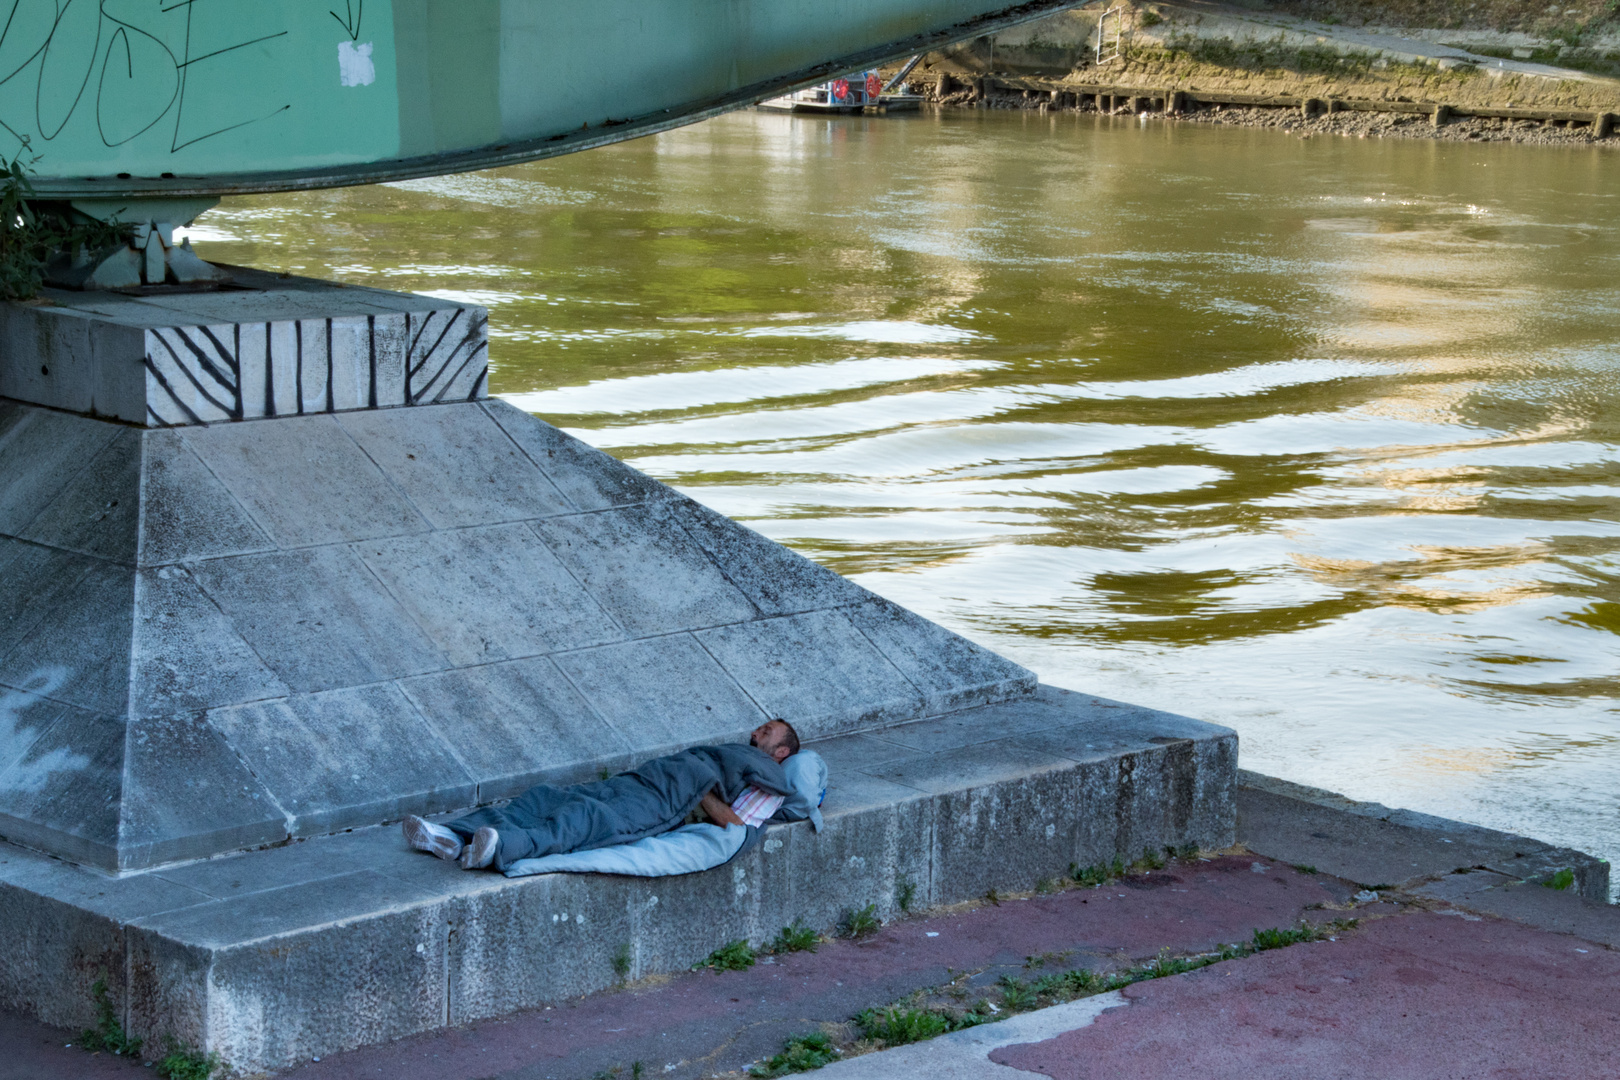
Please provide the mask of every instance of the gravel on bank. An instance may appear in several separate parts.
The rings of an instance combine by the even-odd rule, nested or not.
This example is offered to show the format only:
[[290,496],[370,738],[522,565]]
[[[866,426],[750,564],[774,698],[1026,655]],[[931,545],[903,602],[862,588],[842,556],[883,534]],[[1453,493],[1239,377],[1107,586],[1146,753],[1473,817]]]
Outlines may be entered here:
[[[1388,137],[1465,142],[1502,142],[1569,147],[1620,148],[1620,134],[1601,139],[1593,138],[1591,125],[1457,116],[1436,127],[1428,116],[1405,114],[1349,111],[1318,113],[1306,119],[1297,109],[1211,105],[1176,113],[1146,112],[1137,115],[1156,121],[1191,122],[1274,129],[1304,137],[1335,135],[1354,137]],[[975,108],[1097,114],[1100,110],[1091,106],[1053,108],[1049,103],[1018,93],[991,93],[982,102],[974,100],[971,94],[955,95],[932,103],[944,108]],[[1111,110],[1107,115],[1130,116],[1129,109]]]

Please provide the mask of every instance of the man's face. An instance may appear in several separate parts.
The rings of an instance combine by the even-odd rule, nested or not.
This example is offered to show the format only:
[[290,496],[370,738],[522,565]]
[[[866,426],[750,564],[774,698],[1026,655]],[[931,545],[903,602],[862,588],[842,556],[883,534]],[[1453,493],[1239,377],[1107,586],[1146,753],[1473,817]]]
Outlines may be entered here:
[[750,740],[752,745],[769,755],[780,764],[789,755],[788,748],[784,743],[785,726],[782,722],[773,720],[757,728],[752,732]]

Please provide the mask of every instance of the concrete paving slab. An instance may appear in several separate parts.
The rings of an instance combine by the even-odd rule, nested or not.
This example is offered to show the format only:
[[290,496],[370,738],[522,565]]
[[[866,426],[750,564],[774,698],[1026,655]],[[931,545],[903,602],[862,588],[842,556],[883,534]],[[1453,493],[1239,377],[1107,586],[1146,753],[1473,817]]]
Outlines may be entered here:
[[786,615],[856,604],[871,599],[873,594],[837,573],[690,499],[682,497],[670,501],[670,512],[730,580],[766,615]]
[[479,405],[580,510],[594,511],[646,502],[665,502],[677,497],[671,489],[561,430],[503,401],[487,400]]
[[427,531],[428,523],[332,416],[311,416],[198,428],[184,432],[186,442],[277,545],[291,547],[359,540]]
[[[86,709],[123,715],[128,700],[133,621],[134,569],[126,566],[85,559],[82,574],[67,565],[78,556],[48,561],[62,567],[72,584],[58,592],[49,586],[40,592],[50,592],[55,602],[0,659],[0,684],[22,685],[49,672],[59,682],[52,696]],[[45,598],[36,593],[27,602],[36,604]]]
[[943,713],[1005,699],[1034,691],[1037,680],[1032,672],[889,601],[874,599],[846,610],[847,617],[922,694],[926,713]]
[[427,814],[474,805],[478,784],[448,744],[424,722],[399,687],[389,684],[337,690],[215,710],[208,717],[286,814],[286,833],[297,838],[402,818],[406,813]]
[[286,838],[286,816],[261,781],[252,773],[214,727],[196,713],[130,721],[119,808],[116,866],[108,869],[129,870],[276,842]]
[[92,865],[111,868],[117,865],[127,732],[125,720],[64,705],[53,722],[42,730],[16,762],[0,774],[0,834],[13,842],[34,845]]
[[145,435],[141,484],[144,495],[139,561],[144,567],[215,557],[272,550],[275,545],[177,432],[152,432]]
[[399,685],[431,727],[447,740],[478,782],[477,803],[512,797],[538,783],[570,784],[595,779],[600,768],[619,771],[632,765],[633,743],[608,725],[581,723],[581,718],[592,716],[591,707],[549,658],[537,657],[403,680]]
[[413,411],[401,417],[373,410],[338,414],[337,421],[434,526],[442,529],[522,520],[575,511],[567,499],[475,402]]
[[[0,536],[0,574],[9,587],[0,589],[0,658],[25,643],[32,630],[61,605],[95,563],[86,557]],[[6,670],[0,665],[0,681],[11,680],[11,685],[22,685],[24,678],[48,678],[43,671],[37,674]],[[56,674],[48,677],[57,686],[65,674],[52,664]]]
[[453,665],[466,666],[591,646],[624,639],[625,634],[537,536],[523,524],[507,524],[369,541],[354,545],[354,549]]
[[992,1060],[992,1054],[1012,1045],[1041,1042],[1084,1029],[1105,1011],[1126,1006],[1125,996],[1116,991],[1012,1017],[999,1023],[967,1029],[925,1042],[834,1063],[821,1072],[834,1080],[884,1080],[901,1075],[926,1076],[940,1080],[1017,1080],[1024,1075],[1020,1069],[1010,1068]]
[[349,547],[324,547],[289,552],[231,557],[199,563],[192,570],[194,578],[231,621],[232,625],[285,684],[300,693],[366,684],[448,668],[450,664]]
[[531,524],[541,539],[630,636],[641,637],[739,622],[758,617],[753,605],[721,573],[684,531],[657,510],[636,508],[549,518]]
[[140,660],[131,666],[129,712],[134,717],[150,717],[213,707],[239,701],[282,697],[290,692],[287,686],[269,669],[182,566],[169,566],[136,572],[132,653]]
[[694,636],[770,716],[789,720],[804,738],[816,738],[861,728],[898,722],[923,714],[924,704],[914,685],[839,612],[813,612],[808,614],[757,620],[700,632]]
[[597,714],[633,746],[651,754],[707,742],[745,739],[748,732],[769,719],[691,635],[680,634],[582,650],[554,656],[556,664]]
[[117,433],[53,498],[17,535],[23,539],[116,562],[135,563],[141,505],[141,440],[139,432],[126,429]]
[[29,468],[0,468],[0,534],[17,536],[56,499],[60,492],[120,433],[116,426],[64,413],[37,409],[15,411],[0,432],[0,460],[29,463]]
[[1256,774],[1244,773],[1237,793],[1239,823],[1256,849],[1289,861],[1314,861],[1319,868],[1366,885],[1414,885],[1464,869],[1487,868],[1519,879],[1547,876],[1566,866],[1576,871],[1576,891],[1594,898],[1608,899],[1608,865],[1597,859],[1527,838],[1354,800]]

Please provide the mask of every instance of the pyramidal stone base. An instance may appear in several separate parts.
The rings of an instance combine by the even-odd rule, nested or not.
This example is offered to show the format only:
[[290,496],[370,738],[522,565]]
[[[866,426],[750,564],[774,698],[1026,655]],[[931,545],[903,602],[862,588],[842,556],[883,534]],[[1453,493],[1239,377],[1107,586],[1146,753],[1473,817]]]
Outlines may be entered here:
[[[122,1024],[156,1048],[171,1034],[245,1072],[602,988],[626,944],[637,975],[677,969],[740,935],[759,936],[800,917],[825,930],[849,904],[894,912],[899,894],[948,904],[1149,847],[1231,843],[1237,740],[1228,729],[1036,686],[1033,673],[869,592],[486,393],[487,318],[480,308],[238,270],[236,291],[143,297],[45,293],[41,304],[0,306],[0,927],[0,1005],[72,1028],[95,1022],[94,982],[104,976]],[[788,719],[833,765],[825,833],[789,826],[725,870],[656,882],[469,874],[406,850],[393,824],[405,814],[448,814],[511,796],[538,782],[573,783],[693,744],[738,740],[772,717]]]

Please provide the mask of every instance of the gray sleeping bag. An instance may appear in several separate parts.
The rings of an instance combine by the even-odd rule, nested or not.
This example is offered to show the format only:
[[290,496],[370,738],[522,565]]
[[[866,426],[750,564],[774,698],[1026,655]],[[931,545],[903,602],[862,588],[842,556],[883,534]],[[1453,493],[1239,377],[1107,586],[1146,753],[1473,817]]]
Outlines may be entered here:
[[625,844],[674,829],[713,787],[729,805],[749,784],[774,794],[789,795],[793,790],[780,765],[762,751],[744,743],[695,747],[649,761],[639,767],[604,780],[566,787],[541,784],[501,807],[487,807],[445,825],[467,840],[479,826],[493,826],[501,837],[493,868],[503,871],[518,860]]

